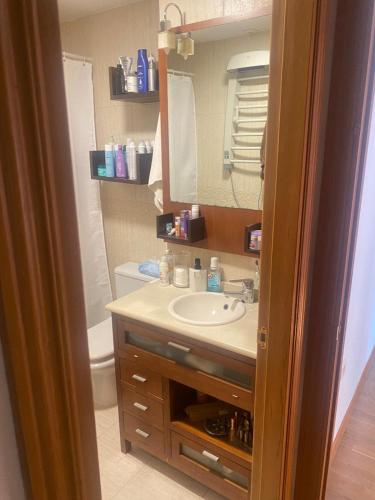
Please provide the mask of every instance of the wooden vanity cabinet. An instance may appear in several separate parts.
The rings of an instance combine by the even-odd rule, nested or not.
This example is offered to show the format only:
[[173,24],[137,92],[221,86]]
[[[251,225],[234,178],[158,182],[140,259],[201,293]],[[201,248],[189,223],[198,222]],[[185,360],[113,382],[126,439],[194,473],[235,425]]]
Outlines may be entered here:
[[249,451],[225,440],[208,435],[201,424],[189,422],[183,410],[196,397],[197,391],[229,404],[238,409],[254,413],[255,360],[186,337],[113,314],[113,323],[121,445],[123,453],[130,451],[132,443],[165,461],[229,498],[244,499],[249,498],[252,458]]

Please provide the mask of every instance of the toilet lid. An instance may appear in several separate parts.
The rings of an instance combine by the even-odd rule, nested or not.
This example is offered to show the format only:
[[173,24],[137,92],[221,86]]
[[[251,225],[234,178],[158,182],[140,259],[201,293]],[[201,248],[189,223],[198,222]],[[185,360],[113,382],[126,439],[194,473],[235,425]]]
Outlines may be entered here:
[[114,356],[114,349],[112,329],[112,319],[108,318],[102,322],[88,329],[88,339],[90,362],[96,362],[101,360],[103,361]]

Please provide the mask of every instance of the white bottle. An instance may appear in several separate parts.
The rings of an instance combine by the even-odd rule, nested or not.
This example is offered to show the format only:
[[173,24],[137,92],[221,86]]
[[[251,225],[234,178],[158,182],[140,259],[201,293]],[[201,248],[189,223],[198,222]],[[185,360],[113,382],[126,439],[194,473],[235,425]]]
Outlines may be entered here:
[[167,256],[163,256],[160,261],[159,265],[160,281],[160,285],[163,286],[168,286],[170,283],[170,275],[169,264]]
[[135,142],[131,139],[128,138],[127,141],[126,154],[127,152],[127,161],[129,177],[130,180],[136,180],[136,149]]
[[207,270],[201,268],[201,263],[199,258],[195,258],[195,262],[194,267],[189,269],[189,281],[190,287],[193,292],[201,292],[207,290]]
[[142,139],[138,144],[138,153],[141,154],[145,154],[146,152],[146,145],[144,141]]

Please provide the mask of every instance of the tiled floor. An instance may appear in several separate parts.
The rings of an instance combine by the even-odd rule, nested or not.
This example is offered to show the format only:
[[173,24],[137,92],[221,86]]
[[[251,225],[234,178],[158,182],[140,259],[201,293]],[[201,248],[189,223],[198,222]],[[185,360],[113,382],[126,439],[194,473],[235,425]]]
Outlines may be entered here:
[[200,499],[211,500],[224,500],[223,498],[199,483],[173,468],[139,449],[135,448],[127,455],[122,454],[120,450],[120,444],[117,407],[106,410],[95,411],[102,492],[102,500],[196,500]]

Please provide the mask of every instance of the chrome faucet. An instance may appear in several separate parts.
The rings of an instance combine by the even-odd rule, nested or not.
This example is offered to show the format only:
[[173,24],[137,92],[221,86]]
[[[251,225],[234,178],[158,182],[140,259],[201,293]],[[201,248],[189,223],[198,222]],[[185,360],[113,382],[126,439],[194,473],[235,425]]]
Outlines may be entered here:
[[240,301],[247,303],[254,303],[254,280],[250,278],[245,278],[243,279],[229,280],[230,283],[242,283],[242,290],[238,292],[230,291],[223,290],[223,293],[227,296],[240,296],[243,298],[239,298],[234,301],[233,302],[232,306],[235,307],[235,304]]

